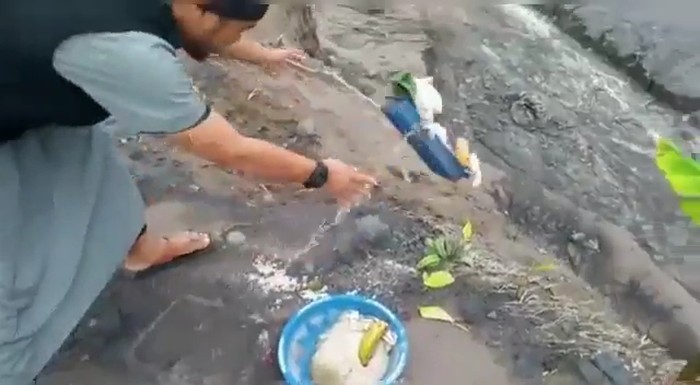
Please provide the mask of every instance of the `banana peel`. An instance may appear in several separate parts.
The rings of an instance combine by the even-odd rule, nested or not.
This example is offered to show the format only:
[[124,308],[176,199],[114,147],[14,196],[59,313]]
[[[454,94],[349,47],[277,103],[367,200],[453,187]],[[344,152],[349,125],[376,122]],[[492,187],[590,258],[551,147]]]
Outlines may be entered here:
[[359,344],[358,354],[358,358],[362,366],[367,367],[374,356],[379,345],[388,331],[389,327],[388,323],[380,320],[372,321],[364,333]]
[[470,150],[469,143],[466,139],[462,137],[458,137],[455,142],[455,149],[454,154],[461,166],[466,168],[470,167]]
[[468,140],[462,137],[458,137],[455,141],[455,147],[454,154],[461,167],[468,168],[473,174],[472,186],[477,187],[482,183],[482,174],[480,166],[480,162],[476,154],[470,152],[470,146]]

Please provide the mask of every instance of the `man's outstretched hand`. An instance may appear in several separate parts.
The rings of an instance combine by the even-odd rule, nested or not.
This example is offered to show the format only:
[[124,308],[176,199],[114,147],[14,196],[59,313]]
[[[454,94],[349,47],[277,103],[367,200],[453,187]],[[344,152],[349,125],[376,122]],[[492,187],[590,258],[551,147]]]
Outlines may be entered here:
[[219,54],[226,58],[245,61],[262,66],[274,71],[284,68],[289,62],[300,63],[305,59],[306,55],[304,51],[300,49],[290,48],[279,48],[265,47],[260,43],[244,36],[239,41],[223,49]]
[[328,167],[328,179],[323,188],[336,199],[341,206],[346,207],[351,207],[370,195],[372,189],[378,185],[377,180],[373,177],[360,171],[356,168],[336,159],[327,159],[322,162]]
[[278,71],[285,68],[289,62],[300,63],[305,59],[306,55],[303,50],[291,48],[265,48],[265,52],[261,55],[260,64],[274,71]]

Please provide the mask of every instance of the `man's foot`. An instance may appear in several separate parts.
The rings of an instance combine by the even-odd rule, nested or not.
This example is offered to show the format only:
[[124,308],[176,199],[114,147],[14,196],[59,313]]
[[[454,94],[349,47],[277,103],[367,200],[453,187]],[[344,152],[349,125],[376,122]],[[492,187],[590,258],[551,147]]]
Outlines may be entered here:
[[209,234],[186,231],[172,236],[155,238],[147,233],[140,237],[132,248],[131,252],[124,263],[124,269],[130,272],[138,273],[154,267],[166,264],[179,258],[188,256],[208,248],[211,244],[211,240]]

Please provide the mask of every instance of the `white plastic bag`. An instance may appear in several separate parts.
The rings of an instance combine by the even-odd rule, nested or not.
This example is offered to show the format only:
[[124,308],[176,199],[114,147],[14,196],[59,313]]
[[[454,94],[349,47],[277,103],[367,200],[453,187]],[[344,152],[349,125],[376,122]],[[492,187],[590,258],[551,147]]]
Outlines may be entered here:
[[433,77],[427,77],[425,78],[415,78],[416,91],[414,97],[414,101],[421,119],[425,123],[430,123],[434,122],[434,115],[442,113],[443,105],[442,97],[433,85]]
[[443,126],[436,122],[431,122],[429,123],[424,123],[422,128],[428,131],[430,135],[431,139],[437,137],[445,146],[447,148],[451,150],[451,146],[448,139],[447,130]]
[[482,183],[482,172],[479,157],[474,153],[470,153],[470,168],[473,174],[472,177],[472,187],[479,187]]

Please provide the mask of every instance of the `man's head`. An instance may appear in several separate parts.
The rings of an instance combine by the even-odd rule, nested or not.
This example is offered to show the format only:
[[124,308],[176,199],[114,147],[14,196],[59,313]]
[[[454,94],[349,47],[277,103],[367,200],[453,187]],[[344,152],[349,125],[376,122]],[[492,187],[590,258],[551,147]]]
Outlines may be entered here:
[[180,32],[183,47],[191,57],[197,60],[205,60],[210,54],[215,53],[237,41],[245,31],[255,26],[267,11],[268,5],[263,3],[259,0],[172,0],[172,11]]

